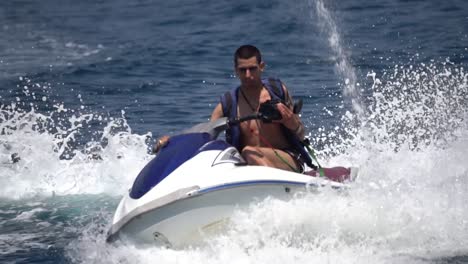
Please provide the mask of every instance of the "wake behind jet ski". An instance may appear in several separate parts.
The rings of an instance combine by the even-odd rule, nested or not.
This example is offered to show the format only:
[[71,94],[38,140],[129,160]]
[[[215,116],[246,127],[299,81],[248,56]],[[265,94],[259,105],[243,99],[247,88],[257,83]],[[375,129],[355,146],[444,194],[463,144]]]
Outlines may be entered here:
[[[111,228],[108,233],[107,241],[112,242],[119,238],[124,238],[148,244],[179,247],[198,243],[211,233],[219,231],[229,220],[234,210],[248,206],[253,201],[270,197],[281,199],[290,199],[294,193],[313,187],[327,185],[337,189],[345,188],[345,184],[333,180],[343,180],[352,181],[356,175],[356,170],[340,167],[309,170],[303,174],[268,167],[247,165],[237,149],[223,140],[217,139],[218,135],[231,125],[253,119],[270,120],[275,117],[274,108],[266,106],[256,114],[236,119],[221,118],[212,122],[199,124],[175,136],[160,141],[161,145],[156,157],[147,164],[136,178],[131,189],[122,199],[115,213]],[[321,174],[333,178],[313,177]]]

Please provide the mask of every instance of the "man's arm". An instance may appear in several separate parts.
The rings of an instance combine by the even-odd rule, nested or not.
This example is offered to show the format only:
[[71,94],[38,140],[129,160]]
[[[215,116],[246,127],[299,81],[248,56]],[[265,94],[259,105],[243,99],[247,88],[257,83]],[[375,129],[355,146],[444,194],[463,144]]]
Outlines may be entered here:
[[[160,149],[166,145],[169,140],[169,136],[164,135],[158,139],[153,147],[152,152],[154,154],[158,153]],[[219,103],[215,108],[212,113],[210,120],[211,121],[213,121],[222,117],[223,117],[223,112],[221,103]]]
[[218,119],[224,116],[221,103],[219,103],[215,108],[212,113],[210,120],[211,121],[217,120]]

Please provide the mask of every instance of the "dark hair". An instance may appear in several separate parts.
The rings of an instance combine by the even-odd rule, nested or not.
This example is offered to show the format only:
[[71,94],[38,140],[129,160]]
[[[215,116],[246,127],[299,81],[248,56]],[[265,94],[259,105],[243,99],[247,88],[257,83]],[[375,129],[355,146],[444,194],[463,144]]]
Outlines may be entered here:
[[254,46],[252,45],[243,45],[237,49],[234,55],[234,64],[236,68],[237,66],[237,60],[238,58],[243,59],[248,59],[254,56],[256,57],[258,63],[261,63],[262,61],[261,55],[260,51]]

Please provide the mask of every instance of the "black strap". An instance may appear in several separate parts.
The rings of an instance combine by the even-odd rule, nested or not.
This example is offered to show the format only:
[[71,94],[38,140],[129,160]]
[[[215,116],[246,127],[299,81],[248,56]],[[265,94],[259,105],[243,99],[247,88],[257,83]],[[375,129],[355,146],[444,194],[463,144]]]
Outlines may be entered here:
[[272,92],[276,95],[283,101],[285,100],[285,98],[281,83],[278,79],[270,78],[268,78],[268,81],[272,89]]
[[231,117],[230,114],[232,106],[232,99],[231,92],[229,91],[225,93],[221,101],[222,103],[223,116],[226,117],[230,118]]

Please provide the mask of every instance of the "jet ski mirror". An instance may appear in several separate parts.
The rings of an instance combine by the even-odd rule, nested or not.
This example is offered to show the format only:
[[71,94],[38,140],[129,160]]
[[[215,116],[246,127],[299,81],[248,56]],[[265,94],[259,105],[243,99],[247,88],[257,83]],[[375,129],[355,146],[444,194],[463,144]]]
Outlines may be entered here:
[[303,105],[303,101],[304,100],[300,99],[298,100],[294,103],[293,112],[295,114],[299,114],[301,112]]

